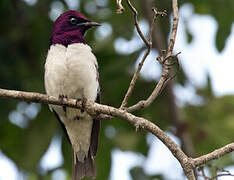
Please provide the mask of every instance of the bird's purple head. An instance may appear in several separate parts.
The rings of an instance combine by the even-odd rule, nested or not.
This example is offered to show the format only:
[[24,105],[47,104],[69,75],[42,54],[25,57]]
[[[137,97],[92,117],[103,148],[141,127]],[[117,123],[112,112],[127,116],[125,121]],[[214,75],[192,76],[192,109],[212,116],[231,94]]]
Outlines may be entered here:
[[65,46],[68,46],[69,44],[76,43],[86,43],[84,39],[84,35],[86,31],[90,28],[95,26],[99,26],[99,24],[94,22],[89,21],[84,15],[77,11],[74,11],[70,10],[60,15],[54,23],[50,40],[50,44],[61,44]]

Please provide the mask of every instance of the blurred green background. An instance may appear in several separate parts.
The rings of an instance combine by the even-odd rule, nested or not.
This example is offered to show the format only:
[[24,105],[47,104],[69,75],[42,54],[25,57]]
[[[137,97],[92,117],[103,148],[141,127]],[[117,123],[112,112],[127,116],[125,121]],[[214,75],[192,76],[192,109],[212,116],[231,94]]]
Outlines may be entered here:
[[[100,28],[90,30],[86,35],[86,40],[93,50],[98,59],[99,65],[100,78],[102,85],[102,103],[119,107],[130,82],[137,61],[145,48],[135,31],[132,15],[125,2],[122,2],[127,11],[120,15],[115,14],[117,8],[115,1],[101,0],[0,0],[0,88],[39,92],[44,94],[43,76],[45,59],[49,45],[49,41],[52,24],[56,17],[65,10],[72,9],[79,10],[91,20],[102,23]],[[212,84],[208,72],[205,85],[195,86],[187,76],[182,66],[178,75],[166,88],[150,107],[133,113],[138,116],[142,116],[155,123],[164,130],[177,137],[184,151],[191,156],[197,156],[211,151],[233,141],[234,137],[234,95],[215,96]],[[0,99],[0,149],[2,153],[14,162],[21,175],[21,179],[28,179],[33,180],[37,179],[46,180],[52,179],[54,172],[60,170],[65,174],[65,179],[71,179],[71,149],[56,119],[46,105],[26,103],[10,99]],[[146,158],[148,157],[151,143],[155,138],[150,139],[148,134],[143,131],[136,132],[134,128],[123,120],[113,119],[102,122],[98,155],[95,160],[98,171],[97,180],[111,179],[110,172],[113,167],[113,151],[118,150],[136,153]],[[179,0],[180,6],[185,4],[193,7],[195,14],[208,15],[214,18],[217,24],[217,31],[215,35],[215,44],[209,43],[216,49],[217,53],[222,53],[226,46],[227,38],[229,37],[234,19],[234,0]],[[167,0],[140,0],[132,2],[139,11],[139,19],[144,32],[148,30],[148,21],[151,16],[151,4],[156,5],[160,9],[167,9],[169,16],[157,20],[155,29],[159,34],[154,34],[154,56],[150,56],[153,63],[158,64],[155,60],[158,50],[165,47],[170,29],[170,22],[171,2]],[[141,76],[137,82],[134,92],[129,101],[129,105],[147,97],[153,89],[158,78],[156,70],[160,72],[159,66],[152,65],[147,76]],[[43,168],[41,162],[43,155],[47,152],[52,140],[61,145],[61,151],[63,160],[58,167],[47,169]],[[178,103],[173,87],[184,87],[190,82],[199,103],[190,102]],[[151,174],[145,172],[144,163],[131,169],[131,178],[137,180],[168,179],[167,175],[159,173]],[[230,154],[217,161],[212,162],[212,167],[227,167],[234,164],[234,157]],[[182,20],[188,47],[194,40],[193,34],[188,27],[188,22]],[[183,49],[177,47],[178,51],[182,51],[183,58]],[[213,173],[212,168],[207,168]]]

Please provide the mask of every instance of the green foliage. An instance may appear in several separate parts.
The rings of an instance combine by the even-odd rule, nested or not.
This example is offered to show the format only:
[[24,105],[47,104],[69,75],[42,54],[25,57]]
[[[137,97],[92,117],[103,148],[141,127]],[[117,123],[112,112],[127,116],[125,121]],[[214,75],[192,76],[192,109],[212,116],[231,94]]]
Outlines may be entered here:
[[194,7],[195,13],[206,15],[210,15],[215,18],[218,24],[218,29],[216,33],[216,47],[219,52],[220,52],[224,49],[226,42],[226,41],[230,34],[231,30],[231,26],[234,20],[233,12],[234,10],[234,1],[232,0],[222,0],[224,1],[216,0],[205,0],[207,1],[201,0],[182,0],[180,4],[187,3],[191,3]]
[[[21,0],[0,0],[0,7],[0,84],[1,88],[40,92],[44,92],[43,78],[45,57],[49,46],[50,33],[53,21],[48,17],[52,0],[39,1],[34,5],[29,5]],[[115,40],[120,37],[128,40],[132,39],[134,31],[134,24],[132,14],[128,8],[122,15],[116,15],[116,1],[109,1],[102,7],[97,7],[97,11],[92,14],[85,11],[85,5],[90,2],[97,2],[91,0],[87,1],[81,0],[80,9],[86,16],[95,21],[109,23],[112,27],[112,32],[109,36],[97,41],[95,37],[95,30],[90,30],[87,34],[86,39],[93,48],[99,62],[100,79],[102,83],[102,103],[119,107],[130,82],[136,60],[143,48],[141,48],[128,55],[116,52],[114,45]],[[18,101],[0,99],[0,150],[13,161],[19,169],[27,173],[30,180],[39,179],[51,179],[52,170],[43,174],[40,170],[39,163],[54,136],[62,133],[57,121],[46,105],[43,105],[38,115],[23,128],[12,123],[9,119],[9,114],[17,108]],[[205,100],[200,106],[190,105],[185,105],[181,110],[189,126],[196,152],[201,155],[214,149],[231,142],[234,138],[233,134],[234,124],[234,96],[227,96],[217,98],[213,96],[209,82],[207,87],[196,91]],[[111,154],[113,148],[140,153],[147,157],[149,148],[146,139],[146,133],[141,130],[137,132],[132,126],[124,121],[115,118],[110,121],[102,121],[102,127],[100,135],[99,151],[96,160],[99,180],[108,179],[112,163]],[[234,0],[196,0],[190,1],[184,0],[179,3],[192,3],[197,14],[208,14],[214,17],[219,25],[216,37],[216,46],[218,50],[222,51],[228,38],[233,20]],[[136,115],[144,117],[155,123],[166,131],[173,126],[172,119],[174,118],[168,105],[169,101],[167,92],[163,91],[153,104],[146,109],[135,112]],[[132,96],[129,101],[130,106],[139,100],[147,98],[155,86],[156,81],[147,81],[141,77],[137,82]],[[64,161],[60,168],[66,171],[67,179],[71,179],[71,148],[64,135],[62,141],[62,153]],[[163,179],[162,175],[148,176],[140,166],[131,170],[132,179],[138,180]],[[166,39],[170,30],[169,16],[156,22],[163,28],[163,34]],[[171,8],[170,0],[155,1],[160,9],[167,9],[170,14]],[[181,70],[177,77],[177,82],[184,85],[187,80],[186,74]],[[234,162],[228,155],[227,157],[216,163],[224,167]],[[139,20],[143,19],[140,4],[136,4],[140,15]],[[193,38],[187,29],[188,41],[192,42]],[[61,0],[65,8],[67,8],[66,2]]]
[[225,96],[220,98],[212,98],[206,99],[204,103],[199,106],[188,106],[184,109],[186,114],[186,118],[191,122],[190,129],[191,133],[192,131],[193,138],[196,143],[195,144],[196,152],[199,154],[209,153],[213,149],[219,148],[219,147],[232,142],[234,138],[233,132],[234,126],[234,115],[233,110],[234,104],[234,100],[233,96]]

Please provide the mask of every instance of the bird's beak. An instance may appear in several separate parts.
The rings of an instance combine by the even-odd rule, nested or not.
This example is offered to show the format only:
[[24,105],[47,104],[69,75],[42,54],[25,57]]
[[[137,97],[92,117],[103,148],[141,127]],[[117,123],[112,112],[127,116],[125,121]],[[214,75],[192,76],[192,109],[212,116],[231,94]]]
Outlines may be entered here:
[[93,27],[100,26],[100,24],[95,22],[93,22],[89,21],[91,22],[86,22],[77,24],[78,26],[82,26]]

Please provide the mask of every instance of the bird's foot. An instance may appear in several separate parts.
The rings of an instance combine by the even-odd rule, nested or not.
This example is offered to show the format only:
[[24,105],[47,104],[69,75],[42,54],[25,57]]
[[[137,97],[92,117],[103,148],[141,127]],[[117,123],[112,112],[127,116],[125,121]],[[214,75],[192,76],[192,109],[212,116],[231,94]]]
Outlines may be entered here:
[[59,100],[62,101],[63,101],[63,99],[67,98],[67,96],[62,94],[59,95]]
[[78,98],[76,101],[77,104],[78,102],[82,101],[82,106],[80,110],[82,114],[85,110],[85,105],[87,101],[87,99],[85,98],[80,99],[82,98]]
[[[67,97],[67,96],[59,94],[61,95],[59,95],[59,99],[62,103],[65,97],[66,99]],[[66,113],[66,106],[62,106],[64,112]]]
[[81,117],[80,116],[76,116],[75,115],[74,120],[80,120]]

